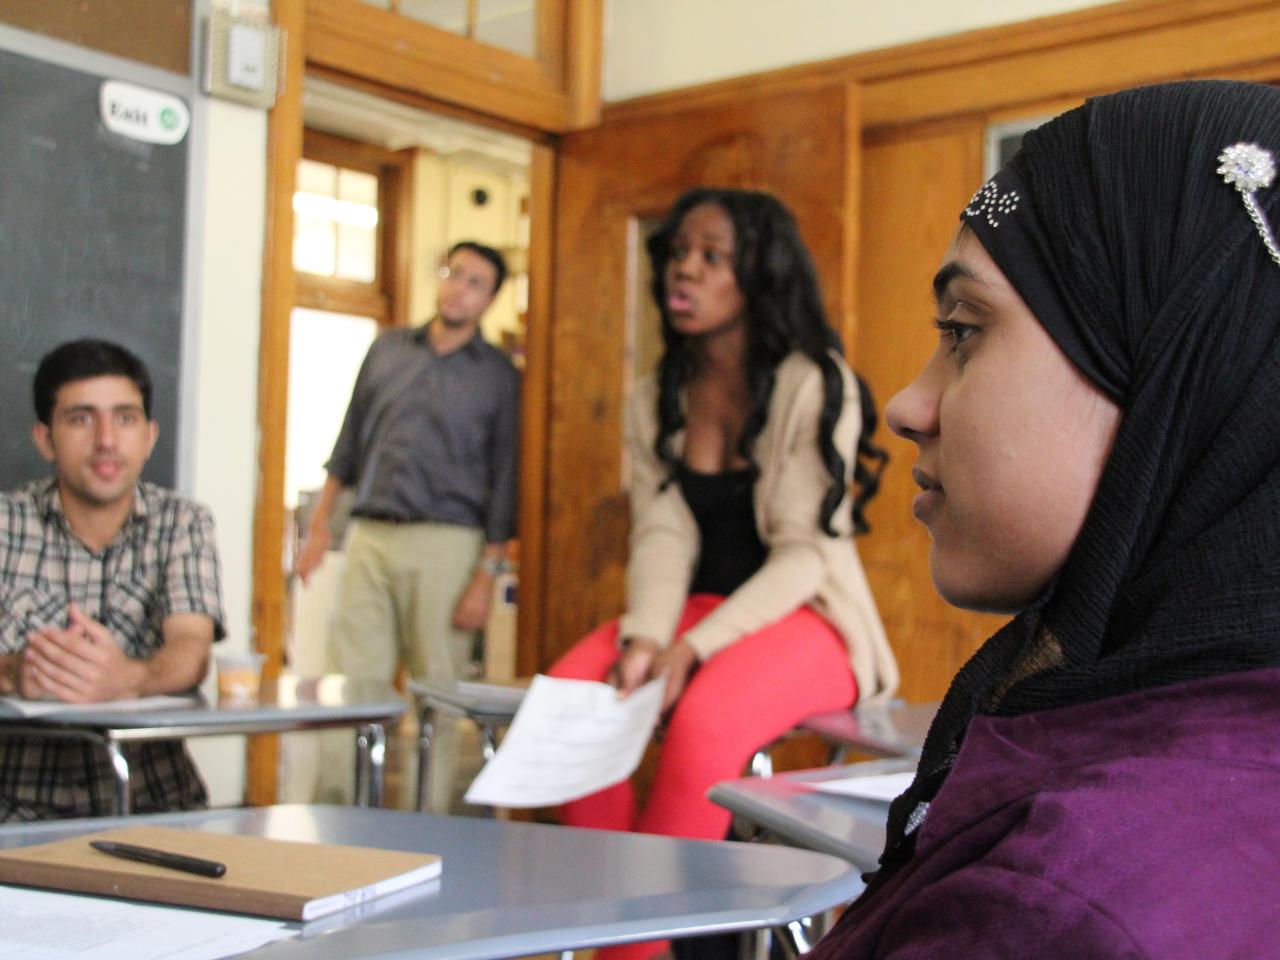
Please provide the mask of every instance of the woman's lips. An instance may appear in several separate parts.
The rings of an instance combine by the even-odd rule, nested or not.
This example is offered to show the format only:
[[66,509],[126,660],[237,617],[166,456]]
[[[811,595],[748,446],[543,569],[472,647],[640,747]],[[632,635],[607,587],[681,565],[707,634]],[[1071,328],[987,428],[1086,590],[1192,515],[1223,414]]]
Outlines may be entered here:
[[912,503],[913,514],[917,520],[927,524],[929,515],[940,505],[944,498],[942,491],[938,489],[929,489],[917,494]]
[[927,523],[928,515],[932,513],[944,499],[944,494],[942,486],[931,474],[917,466],[912,468],[912,479],[921,488],[921,492],[914,498],[912,506],[914,516],[923,523]]
[[667,302],[668,310],[673,313],[686,313],[690,311],[693,305],[692,298],[687,294],[677,291],[673,291],[668,295]]

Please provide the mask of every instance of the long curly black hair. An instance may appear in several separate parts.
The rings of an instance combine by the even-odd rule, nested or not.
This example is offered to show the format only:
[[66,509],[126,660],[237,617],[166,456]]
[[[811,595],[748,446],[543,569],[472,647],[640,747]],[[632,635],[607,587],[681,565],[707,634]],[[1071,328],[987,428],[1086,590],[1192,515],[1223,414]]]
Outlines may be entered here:
[[[844,353],[840,339],[827,320],[815,268],[791,212],[770,193],[722,188],[698,188],[681,195],[647,245],[652,267],[652,294],[663,316],[662,329],[665,349],[659,364],[658,430],[655,453],[670,470],[666,483],[672,482],[677,465],[671,437],[686,425],[679,394],[693,376],[696,361],[689,339],[674,330],[666,309],[667,294],[665,276],[673,239],[686,214],[702,204],[713,203],[726,212],[735,230],[734,274],[748,313],[747,380],[751,406],[737,450],[758,476],[759,469],[752,452],[756,438],[764,427],[778,367],[787,355],[798,349],[817,364],[822,374],[824,398],[819,420],[819,450],[832,481],[822,501],[819,518],[822,531],[836,537],[831,521],[845,494],[846,461],[832,438],[843,404],[843,378],[831,352]],[[875,493],[888,455],[871,441],[878,419],[870,389],[859,376],[862,422],[854,468],[855,494],[852,501],[854,528],[860,534],[869,530],[862,508]]]

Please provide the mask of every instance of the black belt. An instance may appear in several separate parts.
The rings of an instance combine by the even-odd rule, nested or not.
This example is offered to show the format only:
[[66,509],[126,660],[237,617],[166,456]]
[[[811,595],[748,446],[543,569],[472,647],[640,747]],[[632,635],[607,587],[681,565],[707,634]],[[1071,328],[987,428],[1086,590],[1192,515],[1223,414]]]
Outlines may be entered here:
[[353,514],[356,519],[363,520],[369,520],[397,525],[423,523],[430,522],[424,519],[403,517],[384,514],[365,513]]

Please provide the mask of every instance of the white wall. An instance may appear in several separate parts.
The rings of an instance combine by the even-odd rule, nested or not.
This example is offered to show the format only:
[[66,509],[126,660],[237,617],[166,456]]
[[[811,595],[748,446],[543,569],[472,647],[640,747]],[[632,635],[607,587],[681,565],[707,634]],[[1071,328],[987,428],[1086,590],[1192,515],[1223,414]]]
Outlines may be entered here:
[[726,0],[606,0],[603,97],[608,102],[681,87],[987,27],[1041,17],[1097,5],[1096,0],[984,0],[980,3],[965,3],[954,0]]
[[[193,159],[193,167],[204,166],[205,195],[196,215],[201,222],[197,332],[199,365],[193,424],[195,443],[191,493],[209,507],[215,517],[221,556],[228,636],[218,647],[247,650],[251,634],[253,520],[257,479],[257,391],[262,263],[266,200],[266,111],[211,99],[207,103],[207,135],[197,145],[204,155]],[[244,740],[237,738],[191,739],[188,744],[210,788],[214,805],[241,803],[244,786]]]

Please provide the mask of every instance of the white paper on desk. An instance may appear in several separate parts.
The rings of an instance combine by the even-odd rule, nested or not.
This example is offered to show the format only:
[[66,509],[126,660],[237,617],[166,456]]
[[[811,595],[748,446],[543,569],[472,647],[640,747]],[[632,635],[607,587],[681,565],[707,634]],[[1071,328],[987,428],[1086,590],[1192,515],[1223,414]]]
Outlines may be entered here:
[[7,960],[115,960],[124,956],[132,960],[215,960],[296,935],[278,921],[228,914],[150,905],[127,901],[3,885],[0,899],[3,903],[3,923],[0,927],[0,955]]
[[144,697],[109,701],[75,704],[52,700],[30,700],[20,697],[6,696],[0,697],[0,716],[15,717],[41,717],[56,714],[69,714],[105,711],[142,712],[173,707],[193,707],[199,705],[200,701],[190,696],[180,695],[154,695]]
[[497,752],[473,782],[465,797],[468,803],[509,807],[538,807],[562,804],[622,781],[636,769],[659,715],[665,680],[652,680],[621,700],[616,689],[602,682],[558,679],[540,675],[535,677]]
[[816,790],[863,799],[891,802],[909,787],[915,776],[914,770],[896,773],[855,776],[834,780],[813,782],[808,785]]

